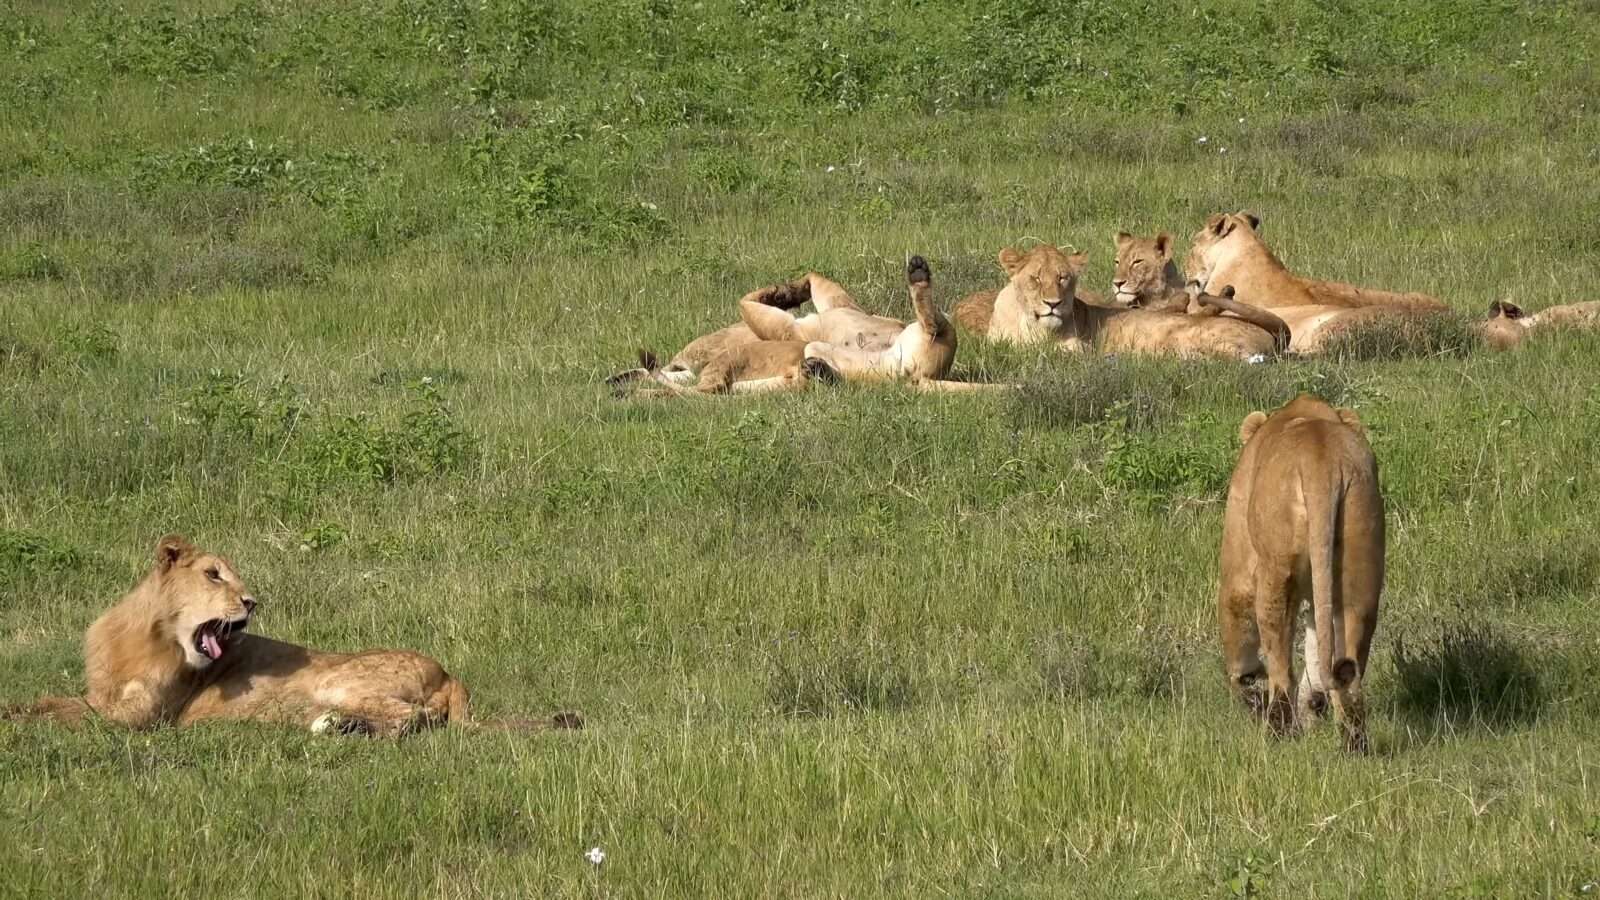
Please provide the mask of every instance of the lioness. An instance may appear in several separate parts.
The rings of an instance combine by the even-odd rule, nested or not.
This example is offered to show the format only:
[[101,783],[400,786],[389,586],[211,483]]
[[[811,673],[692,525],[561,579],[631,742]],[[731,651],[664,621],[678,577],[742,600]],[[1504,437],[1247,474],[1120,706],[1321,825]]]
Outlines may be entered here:
[[[1280,735],[1321,707],[1330,693],[1348,751],[1363,751],[1367,747],[1361,686],[1376,625],[1385,563],[1385,520],[1376,460],[1355,412],[1334,408],[1317,397],[1303,394],[1270,415],[1254,411],[1240,424],[1242,450],[1230,484],[1221,547],[1218,605],[1223,655],[1230,686],[1248,703],[1255,697],[1263,668],[1267,677],[1264,717]],[[1294,627],[1297,613],[1309,598],[1312,624],[1306,629],[1306,666],[1297,714],[1292,704]]]
[[1113,283],[1116,301],[1127,307],[1178,310],[1196,313],[1201,311],[1189,308],[1189,297],[1185,282],[1174,260],[1172,240],[1169,234],[1161,232],[1154,238],[1140,238],[1125,231],[1115,234],[1115,265]]
[[1214,214],[1194,236],[1185,267],[1189,280],[1199,280],[1206,291],[1216,293],[1231,285],[1241,302],[1274,312],[1286,322],[1293,334],[1292,350],[1310,355],[1324,350],[1335,335],[1362,324],[1383,321],[1386,316],[1413,315],[1446,311],[1448,307],[1439,299],[1419,293],[1396,293],[1360,288],[1344,283],[1313,280],[1293,274],[1276,257],[1258,235],[1260,219],[1252,214]]
[[1195,286],[1192,302],[1196,307],[1212,306],[1234,313],[1234,317],[1192,316],[1166,309],[1132,309],[1087,303],[1076,291],[1077,278],[1086,258],[1084,254],[1067,255],[1055,247],[1040,244],[1024,254],[1011,250],[1001,251],[1000,260],[1011,276],[1009,284],[990,301],[987,294],[974,294],[957,306],[957,316],[967,327],[993,339],[1021,343],[1051,341],[1066,350],[1176,355],[1180,357],[1218,356],[1247,359],[1279,352],[1290,342],[1290,332],[1276,316],[1234,301],[1230,292],[1222,296],[1206,295]]
[[[143,729],[163,724],[185,725],[208,719],[254,719],[293,724],[313,730],[393,736],[447,723],[468,725],[468,691],[463,683],[447,674],[435,660],[409,651],[367,651],[353,654],[325,653],[245,633],[258,603],[227,559],[199,549],[178,534],[160,540],[151,573],[89,627],[85,640],[86,698],[48,698],[7,712],[7,717],[45,717],[75,723],[92,713],[130,728]],[[503,724],[524,727],[577,726],[577,716],[565,713],[545,722]]]
[[[791,282],[750,291],[739,302],[740,315],[758,340],[724,352],[705,366],[693,390],[681,389],[673,378],[651,373],[664,393],[750,393],[794,389],[814,380],[900,380],[927,391],[976,391],[1000,386],[944,380],[953,363],[957,342],[954,328],[933,301],[930,266],[921,256],[912,256],[907,264],[907,282],[916,319],[910,323],[865,312],[839,284],[815,272]],[[791,311],[809,301],[818,311],[802,317]]]
[[1509,301],[1497,301],[1491,303],[1488,319],[1480,324],[1480,333],[1487,345],[1496,350],[1506,350],[1517,346],[1534,333],[1552,330],[1600,330],[1600,301],[1582,302],[1548,307],[1534,314],[1528,314],[1518,305]]

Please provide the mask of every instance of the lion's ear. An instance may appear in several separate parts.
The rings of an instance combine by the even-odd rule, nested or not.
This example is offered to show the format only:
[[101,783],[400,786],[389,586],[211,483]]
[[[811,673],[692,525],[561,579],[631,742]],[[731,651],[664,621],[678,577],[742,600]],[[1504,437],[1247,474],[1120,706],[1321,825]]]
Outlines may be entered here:
[[1087,260],[1088,256],[1087,252],[1079,252],[1070,255],[1067,259],[1070,271],[1076,274],[1081,274],[1087,264]]
[[1023,266],[1024,255],[1012,248],[1002,248],[998,255],[998,262],[1008,276],[1014,275]]
[[1162,230],[1155,238],[1155,247],[1156,251],[1164,261],[1169,261],[1172,256],[1171,235]]
[[1232,229],[1234,225],[1229,216],[1220,213],[1211,215],[1206,221],[1204,228],[1218,238],[1225,237]]
[[1252,230],[1259,232],[1260,228],[1261,220],[1258,216],[1250,213],[1242,213],[1243,217],[1248,221]]
[[1128,232],[1124,231],[1119,231],[1115,237],[1115,244],[1119,250],[1129,244],[1134,240],[1134,236]]
[[158,543],[155,554],[157,569],[164,573],[181,561],[194,555],[197,551],[194,545],[182,535],[174,533],[166,535]]
[[1488,312],[1488,317],[1493,318],[1498,315],[1501,314],[1504,308],[1502,301],[1498,300],[1493,300],[1490,305]]
[[1354,410],[1347,408],[1336,408],[1335,411],[1341,422],[1352,429],[1364,437],[1366,436],[1366,430],[1358,415]]
[[1247,444],[1261,426],[1266,422],[1268,417],[1266,413],[1258,410],[1250,413],[1241,423],[1239,433],[1241,445]]

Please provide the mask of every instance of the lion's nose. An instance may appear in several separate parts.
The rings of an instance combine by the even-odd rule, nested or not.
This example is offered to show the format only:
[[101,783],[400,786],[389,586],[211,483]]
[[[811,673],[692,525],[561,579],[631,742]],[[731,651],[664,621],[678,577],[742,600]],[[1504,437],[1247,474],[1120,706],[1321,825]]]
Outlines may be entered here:
[[247,614],[252,614],[256,606],[257,602],[254,597],[249,596],[241,598],[241,602]]
[[1117,279],[1112,282],[1115,289],[1121,289],[1125,283],[1125,280]]

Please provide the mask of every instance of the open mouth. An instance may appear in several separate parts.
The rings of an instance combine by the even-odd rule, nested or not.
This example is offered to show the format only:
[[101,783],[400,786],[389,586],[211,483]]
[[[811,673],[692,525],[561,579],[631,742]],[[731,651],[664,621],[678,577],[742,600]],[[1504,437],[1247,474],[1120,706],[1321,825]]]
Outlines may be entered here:
[[243,631],[248,623],[248,615],[235,619],[213,619],[202,624],[194,632],[193,640],[196,651],[207,658],[214,661],[222,657],[228,640],[233,633]]

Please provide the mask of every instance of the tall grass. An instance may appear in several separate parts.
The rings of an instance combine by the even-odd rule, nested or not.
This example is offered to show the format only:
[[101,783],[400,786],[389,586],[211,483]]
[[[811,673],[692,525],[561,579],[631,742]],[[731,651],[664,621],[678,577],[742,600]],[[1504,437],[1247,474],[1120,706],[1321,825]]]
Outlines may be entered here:
[[[645,345],[667,350],[734,317],[733,300],[749,288],[814,268],[844,281],[871,310],[904,316],[903,256],[928,256],[942,303],[999,283],[998,248],[1039,238],[1090,250],[1089,287],[1105,288],[1116,230],[1190,232],[1211,211],[1250,208],[1281,257],[1305,274],[1444,296],[1465,317],[1508,295],[1535,309],[1600,276],[1593,211],[1597,20],[1588,3],[1131,4],[527,2],[203,2],[73,5],[0,0],[0,706],[82,687],[81,631],[146,569],[155,538],[176,529],[233,558],[260,598],[262,632],[324,648],[415,647],[466,679],[484,716],[581,708],[591,728],[535,740],[446,732],[388,745],[244,725],[142,734],[0,725],[0,892],[8,895],[409,896],[1553,896],[1593,890],[1596,866],[1595,475],[1600,396],[1590,377],[1600,346],[1579,335],[1490,356],[1453,320],[1399,342],[1361,335],[1336,358],[1255,366],[1072,358],[961,339],[956,375],[1025,383],[1021,397],[934,397],[856,386],[727,403],[615,402],[599,382]],[[1379,454],[1390,513],[1389,582],[1370,683],[1376,754],[1345,759],[1330,729],[1276,743],[1229,704],[1214,647],[1215,541],[1240,418],[1303,390],[1358,408]]]

